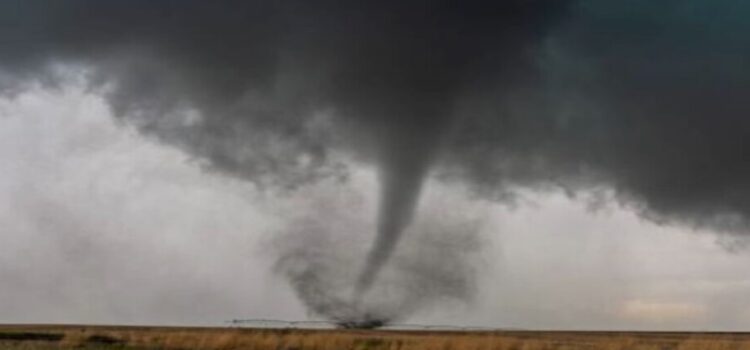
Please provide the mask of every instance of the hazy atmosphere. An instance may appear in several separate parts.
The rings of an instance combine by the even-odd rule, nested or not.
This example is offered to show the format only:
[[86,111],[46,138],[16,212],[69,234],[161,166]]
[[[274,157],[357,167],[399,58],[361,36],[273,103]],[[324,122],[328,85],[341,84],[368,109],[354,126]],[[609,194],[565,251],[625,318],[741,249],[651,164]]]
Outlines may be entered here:
[[491,5],[480,2],[212,1],[61,1],[11,0],[0,3],[0,308],[0,322],[213,325],[238,318],[331,320],[338,323],[380,322],[547,329],[739,330],[750,327],[750,248],[750,183],[748,103],[750,6],[742,1],[501,1]]

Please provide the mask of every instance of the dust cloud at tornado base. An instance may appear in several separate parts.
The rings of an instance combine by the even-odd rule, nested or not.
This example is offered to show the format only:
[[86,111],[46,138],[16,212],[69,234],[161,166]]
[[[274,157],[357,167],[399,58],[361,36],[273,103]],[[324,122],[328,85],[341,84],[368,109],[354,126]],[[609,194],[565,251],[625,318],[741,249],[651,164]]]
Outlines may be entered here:
[[[300,299],[310,311],[312,317],[325,316],[338,323],[358,325],[373,322],[391,323],[408,321],[410,316],[434,307],[467,306],[473,302],[487,253],[482,246],[487,244],[487,237],[482,233],[483,209],[472,205],[459,209],[455,207],[456,202],[466,203],[466,199],[446,195],[426,187],[425,201],[413,225],[408,228],[395,253],[367,294],[356,303],[351,302],[357,287],[353,282],[359,278],[372,238],[373,213],[376,200],[372,194],[344,194],[326,195],[334,185],[328,184],[306,195],[315,199],[307,203],[294,202],[292,207],[299,209],[298,213],[287,214],[288,225],[268,237],[268,255],[276,260],[274,270],[289,280]],[[359,171],[357,184],[363,188],[370,188],[376,185],[373,178],[370,183],[361,181],[363,171]],[[321,202],[326,205],[314,205]]]

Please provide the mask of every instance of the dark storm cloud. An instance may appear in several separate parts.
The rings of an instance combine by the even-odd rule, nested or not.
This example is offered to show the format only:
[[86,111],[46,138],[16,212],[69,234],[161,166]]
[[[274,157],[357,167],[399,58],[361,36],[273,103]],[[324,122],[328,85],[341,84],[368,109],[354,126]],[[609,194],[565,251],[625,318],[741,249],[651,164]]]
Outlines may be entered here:
[[[146,131],[191,151],[217,168],[262,183],[291,185],[308,179],[326,168],[326,151],[339,142],[356,149],[357,156],[383,159],[384,164],[413,163],[407,171],[421,174],[438,138],[437,133],[445,128],[454,97],[479,80],[498,81],[486,75],[516,72],[528,66],[526,42],[540,31],[540,24],[557,10],[552,1],[509,1],[487,7],[456,2],[426,3],[415,1],[400,2],[296,1],[207,2],[199,1],[110,1],[72,0],[53,3],[34,1],[4,1],[2,11],[2,86],[10,90],[57,62],[87,65],[94,70],[92,79],[101,83],[117,113]],[[202,118],[191,118],[188,111],[195,110]],[[332,121],[320,114],[338,116]]]
[[424,177],[432,167],[443,176],[476,185],[484,196],[506,198],[515,186],[559,186],[573,191],[599,185],[614,188],[618,199],[656,222],[680,223],[745,234],[750,213],[750,168],[746,140],[750,133],[747,98],[750,82],[747,3],[740,1],[499,1],[491,3],[464,1],[116,1],[76,0],[60,1],[10,0],[0,4],[0,88],[11,94],[35,79],[53,84],[55,63],[84,66],[94,88],[106,95],[117,116],[146,133],[185,150],[214,169],[262,184],[291,188],[325,177],[344,175],[346,170],[329,155],[338,152],[378,165],[382,187],[376,242],[358,285],[365,291],[412,219]]
[[750,106],[745,102],[750,93],[750,46],[743,33],[750,31],[749,6],[741,1],[716,2],[684,1],[649,2],[643,1],[616,3],[588,1],[577,3],[561,26],[547,38],[545,53],[540,55],[539,66],[544,73],[545,83],[533,92],[523,91],[513,101],[489,101],[487,94],[472,97],[465,105],[467,116],[452,148],[454,162],[449,168],[493,189],[504,188],[504,184],[554,183],[572,189],[601,185],[614,188],[620,200],[639,211],[646,217],[660,223],[682,223],[736,233],[747,233],[750,210],[750,166],[747,140],[750,133]]

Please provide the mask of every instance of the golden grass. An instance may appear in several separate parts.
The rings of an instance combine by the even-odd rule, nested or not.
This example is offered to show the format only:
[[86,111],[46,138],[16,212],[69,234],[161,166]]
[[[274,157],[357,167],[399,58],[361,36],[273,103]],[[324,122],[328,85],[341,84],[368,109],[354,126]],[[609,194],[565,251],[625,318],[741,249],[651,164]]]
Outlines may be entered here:
[[[243,349],[266,350],[460,350],[572,350],[576,349],[637,350],[750,350],[750,334],[734,333],[649,333],[627,332],[538,332],[528,331],[482,332],[375,331],[355,330],[333,330],[208,328],[127,327],[43,326],[18,327],[6,326],[0,328],[0,332],[45,332],[63,334],[63,339],[56,343],[32,342],[0,342],[0,349],[44,349],[67,348],[108,349],[165,349],[186,350],[195,349],[218,350]],[[106,345],[107,341],[116,342]]]

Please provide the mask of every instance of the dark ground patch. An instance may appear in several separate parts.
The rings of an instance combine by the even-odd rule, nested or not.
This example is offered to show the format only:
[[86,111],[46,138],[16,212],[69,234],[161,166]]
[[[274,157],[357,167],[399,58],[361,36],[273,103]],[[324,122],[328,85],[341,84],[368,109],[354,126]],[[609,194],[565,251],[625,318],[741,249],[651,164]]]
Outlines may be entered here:
[[64,334],[54,333],[31,332],[0,332],[0,341],[50,341],[50,342],[63,340]]
[[92,335],[87,338],[86,342],[91,344],[112,345],[120,344],[124,344],[124,341],[115,337],[110,336],[106,335]]

